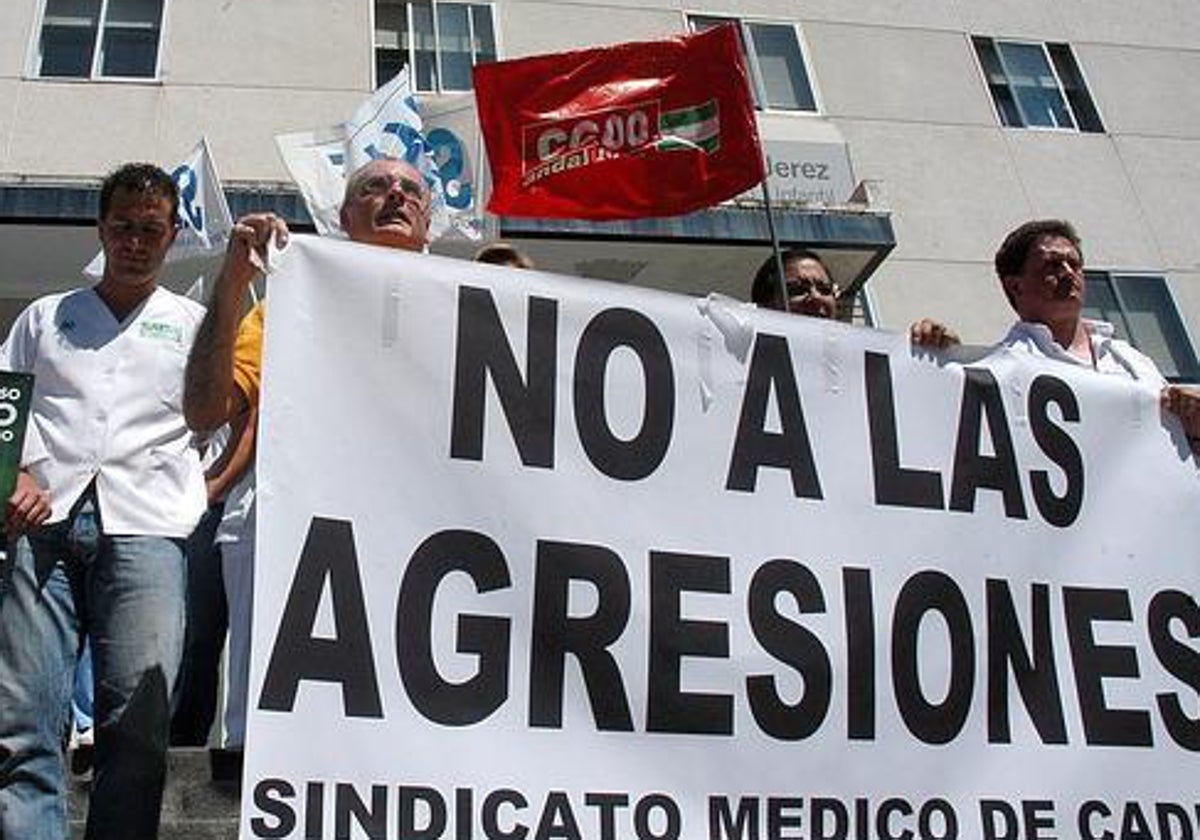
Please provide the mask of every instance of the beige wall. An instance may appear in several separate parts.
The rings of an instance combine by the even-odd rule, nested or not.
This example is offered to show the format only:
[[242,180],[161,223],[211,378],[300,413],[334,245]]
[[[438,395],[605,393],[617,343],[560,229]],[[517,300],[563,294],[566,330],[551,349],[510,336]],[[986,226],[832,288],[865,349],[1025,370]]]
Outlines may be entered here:
[[0,9],[0,177],[93,178],[127,159],[173,160],[185,154],[203,134],[219,152],[222,176],[229,180],[282,181],[287,178],[274,150],[273,137],[277,133],[326,125],[343,120],[370,89],[373,64],[369,3],[352,0],[167,0],[158,80],[107,82],[27,79],[26,67],[41,0],[9,0]]

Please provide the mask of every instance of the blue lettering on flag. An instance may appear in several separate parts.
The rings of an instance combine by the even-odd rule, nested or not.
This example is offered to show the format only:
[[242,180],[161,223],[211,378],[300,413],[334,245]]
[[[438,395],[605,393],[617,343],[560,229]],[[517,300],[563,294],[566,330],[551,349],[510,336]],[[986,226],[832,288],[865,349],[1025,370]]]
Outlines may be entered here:
[[462,179],[466,161],[463,145],[459,138],[446,128],[436,128],[430,132],[426,140],[430,147],[443,187],[446,204],[454,210],[466,210],[472,205],[472,184]]
[[173,171],[172,177],[178,188],[180,197],[178,212],[181,222],[185,227],[189,227],[203,236],[204,230],[204,219],[202,203],[197,203],[199,182],[194,171],[188,164],[182,164]]
[[[425,139],[416,128],[406,123],[398,122],[388,122],[383,127],[381,133],[385,135],[391,134],[396,137],[403,151],[403,159],[410,164],[416,165],[420,158],[427,151]],[[383,156],[383,152],[378,152],[373,145],[368,147],[367,154],[374,158]]]

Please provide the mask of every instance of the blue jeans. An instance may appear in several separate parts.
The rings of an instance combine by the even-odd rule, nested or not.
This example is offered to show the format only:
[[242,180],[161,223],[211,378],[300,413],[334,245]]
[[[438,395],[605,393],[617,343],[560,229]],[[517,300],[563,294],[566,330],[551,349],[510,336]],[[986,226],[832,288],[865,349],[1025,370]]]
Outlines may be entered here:
[[208,743],[210,731],[216,716],[220,684],[221,656],[225,643],[228,621],[220,551],[214,540],[225,506],[219,502],[210,506],[186,543],[187,565],[187,622],[183,656],[175,689],[171,727],[171,743],[175,746],[203,746]]
[[91,729],[93,724],[94,705],[93,701],[94,687],[94,680],[92,668],[90,645],[85,638],[76,666],[72,699],[73,718],[75,731],[81,733]]
[[66,521],[43,527],[16,541],[0,566],[0,767],[0,837],[4,840],[62,840],[67,836],[65,746],[71,721],[70,702],[75,664],[84,634],[91,634],[95,692],[96,745],[86,838],[140,840],[156,837],[165,777],[171,692],[181,656],[184,634],[186,572],[182,540],[147,536],[112,536],[101,533],[94,505],[86,496]]

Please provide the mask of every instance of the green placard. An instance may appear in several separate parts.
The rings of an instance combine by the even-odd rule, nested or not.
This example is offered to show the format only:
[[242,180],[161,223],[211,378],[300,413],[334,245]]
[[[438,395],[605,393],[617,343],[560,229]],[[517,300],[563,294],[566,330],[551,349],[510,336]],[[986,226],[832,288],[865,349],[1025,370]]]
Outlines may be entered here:
[[28,417],[34,380],[33,374],[0,371],[0,501],[6,504],[14,489],[21,458]]

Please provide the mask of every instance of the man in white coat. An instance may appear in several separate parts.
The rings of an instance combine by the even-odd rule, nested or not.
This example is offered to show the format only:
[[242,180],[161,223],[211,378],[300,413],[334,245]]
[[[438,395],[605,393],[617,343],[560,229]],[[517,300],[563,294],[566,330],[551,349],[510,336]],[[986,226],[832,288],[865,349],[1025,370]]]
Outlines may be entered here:
[[5,515],[10,535],[20,534],[0,571],[0,833],[3,840],[61,840],[67,836],[65,750],[75,660],[85,634],[92,639],[96,713],[95,764],[86,836],[91,839],[156,837],[165,776],[171,690],[178,670],[184,636],[186,571],[183,545],[205,508],[204,480],[198,455],[182,411],[183,377],[189,347],[205,311],[197,304],[157,286],[157,277],[176,232],[177,188],[167,172],[148,164],[126,164],[110,174],[101,187],[98,230],[105,256],[104,275],[96,286],[35,300],[17,319],[0,353],[0,367],[34,374],[35,379],[22,473]]

